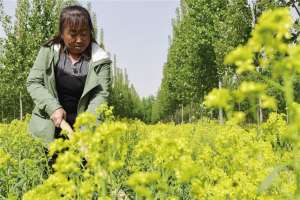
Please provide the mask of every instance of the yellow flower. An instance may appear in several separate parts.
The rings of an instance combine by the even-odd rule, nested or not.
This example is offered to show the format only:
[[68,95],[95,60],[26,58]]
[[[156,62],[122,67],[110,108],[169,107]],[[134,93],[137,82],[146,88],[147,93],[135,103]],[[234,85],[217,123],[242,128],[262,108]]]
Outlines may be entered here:
[[229,102],[231,99],[230,93],[229,90],[225,89],[218,89],[214,88],[206,97],[205,95],[205,99],[204,103],[207,107],[212,108],[210,107],[222,108],[227,109],[229,106]]

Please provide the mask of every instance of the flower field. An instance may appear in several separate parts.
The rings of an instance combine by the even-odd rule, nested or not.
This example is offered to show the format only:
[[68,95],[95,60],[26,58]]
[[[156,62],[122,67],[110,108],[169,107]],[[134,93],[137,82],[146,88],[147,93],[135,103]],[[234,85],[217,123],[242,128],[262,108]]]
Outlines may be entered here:
[[22,197],[29,200],[36,199],[221,199],[288,199],[292,198],[296,188],[295,175],[292,167],[282,165],[289,163],[293,156],[293,151],[286,138],[287,125],[280,115],[271,114],[269,120],[263,124],[259,130],[255,127],[242,127],[235,125],[219,125],[213,121],[203,120],[196,123],[183,125],[167,124],[146,125],[138,121],[117,121],[110,119],[97,126],[95,117],[86,113],[80,116],[76,123],[75,134],[68,140],[57,139],[50,147],[50,153],[60,152],[54,167],[54,172],[50,173],[46,163],[45,155],[41,144],[31,139],[26,130],[26,121],[15,121],[8,125],[1,125],[0,132],[0,180],[1,185],[0,189],[1,199],[13,199]]

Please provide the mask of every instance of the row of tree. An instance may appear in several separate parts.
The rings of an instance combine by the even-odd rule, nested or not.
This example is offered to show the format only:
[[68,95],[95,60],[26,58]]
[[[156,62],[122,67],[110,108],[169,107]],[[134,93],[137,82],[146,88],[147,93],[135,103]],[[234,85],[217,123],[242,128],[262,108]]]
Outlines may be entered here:
[[132,83],[131,85],[127,73],[126,68],[123,70],[117,66],[117,59],[114,54],[112,73],[112,90],[110,96],[109,102],[114,108],[114,114],[121,118],[135,118],[140,119],[145,122],[151,122],[152,105],[155,97],[152,96],[141,99],[135,89]]
[[[254,77],[246,76],[238,76],[235,72],[234,66],[226,66],[223,62],[225,56],[232,50],[240,44],[245,43],[250,36],[251,31],[258,17],[264,10],[284,6],[290,6],[295,16],[300,15],[297,8],[299,1],[288,1],[280,0],[276,1],[262,0],[258,1],[238,0],[216,0],[212,1],[202,0],[180,0],[180,6],[176,11],[176,16],[173,20],[173,33],[170,37],[170,43],[167,60],[163,68],[163,78],[155,103],[154,101],[152,119],[154,122],[160,120],[190,121],[204,116],[211,117],[218,117],[222,123],[224,117],[222,110],[216,111],[209,111],[204,108],[202,104],[204,96],[213,88],[218,87],[226,87],[233,88],[237,86],[239,81],[243,79],[253,79]],[[281,111],[285,111],[285,103],[280,97],[283,95],[275,89],[270,92],[278,97]],[[297,26],[298,23],[296,19],[293,39],[296,43],[298,37]],[[247,109],[250,105],[246,102],[236,106],[240,109]],[[259,118],[262,120],[266,111],[260,110],[258,101],[258,109]],[[265,74],[269,73],[261,70],[257,65],[257,70]]]

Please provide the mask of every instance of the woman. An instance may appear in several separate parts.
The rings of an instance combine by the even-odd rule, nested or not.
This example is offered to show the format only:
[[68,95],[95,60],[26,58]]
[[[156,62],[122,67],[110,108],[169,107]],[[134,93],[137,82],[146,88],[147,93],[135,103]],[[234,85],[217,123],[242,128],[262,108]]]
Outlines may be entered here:
[[33,136],[40,138],[43,142],[47,144],[59,136],[60,129],[59,128],[63,118],[72,126],[74,124],[76,116],[80,113],[87,111],[95,114],[95,109],[101,104],[107,101],[108,94],[110,83],[110,67],[111,61],[107,53],[95,42],[93,25],[89,14],[87,10],[80,6],[68,6],[63,9],[60,15],[59,28],[59,33],[42,46],[27,79],[27,89],[35,104],[35,106],[29,126],[29,130]]

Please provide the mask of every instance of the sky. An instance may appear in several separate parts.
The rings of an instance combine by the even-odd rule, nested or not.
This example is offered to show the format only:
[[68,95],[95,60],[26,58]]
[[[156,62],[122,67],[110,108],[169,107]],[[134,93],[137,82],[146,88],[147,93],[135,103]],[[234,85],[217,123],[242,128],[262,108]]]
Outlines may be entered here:
[[[117,58],[117,66],[123,69],[126,68],[129,80],[134,86],[141,97],[152,95],[156,95],[161,82],[163,65],[167,61],[168,39],[168,35],[171,35],[172,29],[171,20],[175,15],[175,11],[179,4],[179,0],[90,0],[93,10],[97,16],[97,27],[104,28],[104,42],[106,50],[112,54],[116,54]],[[6,13],[10,15],[14,15],[16,6],[16,0],[3,0]],[[5,36],[0,25],[0,37]]]

